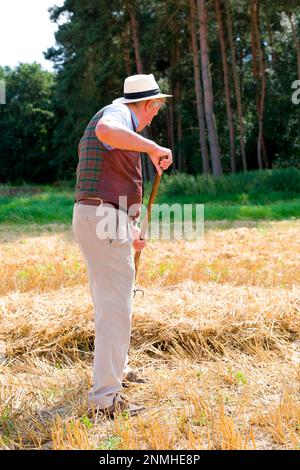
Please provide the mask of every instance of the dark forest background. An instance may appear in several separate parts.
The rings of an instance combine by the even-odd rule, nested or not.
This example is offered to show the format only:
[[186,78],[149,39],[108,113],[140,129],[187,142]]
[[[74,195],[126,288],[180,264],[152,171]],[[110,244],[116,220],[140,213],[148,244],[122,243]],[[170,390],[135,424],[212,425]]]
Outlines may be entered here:
[[[66,0],[62,7],[53,7],[49,13],[50,18],[60,26],[56,35],[56,46],[45,52],[45,57],[55,63],[54,73],[42,70],[39,64],[21,64],[16,68],[0,67],[0,78],[6,85],[6,105],[0,105],[0,182],[18,183],[23,182],[41,183],[73,179],[77,163],[77,146],[82,133],[91,117],[103,106],[122,95],[124,77],[137,73],[153,73],[163,91],[172,93],[175,97],[169,100],[167,107],[153,122],[148,135],[162,145],[171,147],[175,156],[172,171],[192,174],[209,173],[215,176],[258,169],[294,167],[300,168],[300,140],[299,129],[300,105],[292,102],[292,95],[300,97],[299,84],[293,82],[300,79],[300,1],[257,0]],[[149,180],[153,175],[152,165],[144,157],[143,166],[145,177]]]

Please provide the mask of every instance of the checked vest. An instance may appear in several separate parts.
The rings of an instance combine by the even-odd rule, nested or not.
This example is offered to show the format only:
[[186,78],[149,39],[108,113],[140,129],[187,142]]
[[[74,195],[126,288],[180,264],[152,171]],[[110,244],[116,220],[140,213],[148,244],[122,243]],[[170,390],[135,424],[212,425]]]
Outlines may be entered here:
[[[99,198],[104,201],[119,205],[119,196],[127,196],[127,210],[133,205],[140,205],[142,201],[142,176],[141,157],[139,152],[126,150],[114,149],[109,150],[103,146],[97,137],[95,131],[98,122],[104,111],[103,107],[90,121],[79,143],[78,150],[78,155],[79,159],[76,171],[75,202],[87,198]],[[133,119],[132,119],[134,131],[136,128]],[[121,203],[120,208],[124,205]]]

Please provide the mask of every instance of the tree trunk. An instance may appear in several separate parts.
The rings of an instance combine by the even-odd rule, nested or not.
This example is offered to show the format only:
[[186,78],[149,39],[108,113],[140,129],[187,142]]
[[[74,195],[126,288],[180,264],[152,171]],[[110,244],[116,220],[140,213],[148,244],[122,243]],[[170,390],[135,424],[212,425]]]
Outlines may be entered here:
[[131,64],[130,59],[129,44],[129,40],[128,27],[126,23],[125,31],[123,32],[124,50],[124,61],[125,65],[126,75],[129,76],[131,75]]
[[263,128],[264,106],[265,102],[266,84],[265,66],[264,61],[261,65],[261,94],[260,99],[259,120],[259,130],[257,148],[257,152],[259,161],[261,161],[262,147],[263,149],[264,153],[265,165],[267,169],[269,167],[268,162],[266,154],[266,148],[263,148],[264,144]]
[[250,9],[251,37],[252,66],[253,74],[256,87],[256,106],[257,112],[259,109],[259,90],[258,86],[259,72],[259,63],[258,54],[259,54],[258,50],[260,46],[257,42],[258,38],[257,39],[256,29],[258,10],[258,0],[251,0]]
[[265,14],[267,28],[269,40],[269,42],[271,50],[271,64],[273,70],[276,64],[277,60],[277,58],[276,53],[274,49],[273,33],[272,28],[268,14]]
[[[181,114],[179,111],[177,114],[177,142],[178,146],[177,155],[177,163],[178,171],[181,172],[185,170],[185,165],[184,158],[182,152],[181,146],[182,140],[182,119]],[[180,103],[181,99],[181,81],[177,78],[176,80],[174,96],[175,103]],[[180,57],[180,49],[178,39],[176,36],[175,47],[175,64],[178,64]]]
[[239,125],[240,141],[240,147],[243,167],[243,171],[247,171],[247,163],[245,147],[245,137],[243,117],[242,101],[241,96],[240,85],[237,70],[236,52],[233,37],[233,32],[231,12],[230,0],[225,0],[226,4],[226,15],[227,29],[230,48],[231,52],[232,68],[233,78],[235,93],[237,105]]
[[287,15],[288,15],[292,30],[293,40],[294,40],[297,56],[297,62],[298,76],[298,80],[300,80],[300,44],[299,40],[293,19],[291,12],[288,12]]
[[170,107],[168,107],[166,114],[167,132],[168,144],[167,142],[168,148],[173,149],[172,143],[173,143],[171,128],[171,116]]
[[220,154],[217,131],[213,106],[213,94],[212,87],[209,64],[209,46],[208,41],[207,18],[207,13],[205,0],[197,0],[200,32],[200,46],[201,58],[202,74],[205,109],[205,113],[208,131],[211,157],[214,176],[222,176],[222,168],[220,158]]
[[251,0],[251,43],[252,49],[253,69],[253,73],[256,85],[256,104],[258,120],[258,127],[259,129],[257,145],[257,156],[259,169],[263,169],[262,153],[263,141],[264,138],[263,133],[263,119],[265,95],[266,84],[265,77],[265,65],[260,42],[259,19],[259,4],[258,0]]
[[225,95],[227,116],[228,122],[230,142],[230,152],[231,172],[234,173],[236,172],[236,160],[235,139],[235,135],[233,115],[232,107],[231,102],[231,94],[229,80],[229,75],[227,59],[224,30],[222,15],[221,4],[221,0],[215,0],[215,6],[217,23],[218,25],[221,53],[223,68]]
[[138,24],[135,12],[135,5],[131,2],[129,2],[128,7],[129,14],[132,33],[134,50],[136,63],[137,72],[138,74],[142,74],[143,73],[143,69],[142,60],[140,54],[140,44],[138,32]]
[[[143,71],[143,64],[142,59],[140,55],[140,44],[138,31],[139,27],[135,11],[136,9],[135,1],[130,1],[127,5],[130,19],[135,57],[137,73],[142,75]],[[142,154],[143,175],[146,180],[153,180],[155,175],[155,169],[150,159],[146,154]],[[141,132],[144,137],[149,139],[150,137],[149,129],[146,128]]]
[[265,101],[266,93],[266,62],[263,45],[262,44],[260,29],[259,10],[259,1],[258,4],[256,22],[256,29],[257,41],[259,48],[259,69],[260,87],[261,87],[260,91],[259,114],[259,124],[258,147],[258,155],[262,152],[265,168],[269,168],[271,166],[268,159],[267,148],[264,135],[264,128],[263,130],[264,118]]
[[[182,123],[181,114],[177,112],[177,141],[178,145],[177,154],[178,158],[177,159],[177,167],[179,172],[183,172],[185,165],[183,159],[182,151],[181,147],[182,137]],[[180,103],[181,97],[181,87],[180,82],[178,79],[176,82],[174,98],[175,98],[175,102]]]
[[[170,147],[172,151],[173,155],[175,155],[175,141],[174,122],[174,117],[175,113],[174,104],[174,99],[170,100],[170,104],[168,108],[169,114],[169,127],[170,143]],[[173,166],[174,170],[178,169],[177,166],[175,158],[174,157]]]
[[199,129],[199,138],[201,151],[203,174],[210,174],[209,162],[209,158],[206,140],[205,129],[205,118],[203,104],[203,95],[200,76],[199,52],[197,43],[196,20],[196,9],[195,0],[190,0],[190,25],[192,45],[193,63],[194,69],[195,89],[197,106],[197,110]]

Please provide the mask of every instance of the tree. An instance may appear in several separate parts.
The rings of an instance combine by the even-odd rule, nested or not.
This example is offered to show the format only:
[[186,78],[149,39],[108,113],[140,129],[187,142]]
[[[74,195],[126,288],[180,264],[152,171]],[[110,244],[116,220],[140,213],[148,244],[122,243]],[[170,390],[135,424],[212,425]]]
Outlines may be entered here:
[[8,67],[0,68],[0,74],[6,82],[6,105],[1,105],[0,122],[1,145],[0,150],[0,182],[20,182],[24,181],[35,182],[45,182],[55,177],[55,168],[51,167],[52,147],[51,142],[54,125],[53,99],[55,78],[53,74],[43,70],[39,64],[21,64],[14,69]]
[[[237,170],[295,165],[300,167],[300,140],[299,131],[300,107],[291,102],[292,84],[299,74],[299,37],[300,11],[299,0],[219,0],[220,6],[225,5],[225,16],[221,16],[223,34],[219,34],[216,15],[211,12],[207,15],[206,6],[214,6],[213,0],[200,2],[205,15],[200,15],[203,23],[191,18],[191,0],[79,0],[65,0],[63,6],[51,8],[51,19],[58,24],[55,47],[48,50],[44,55],[55,64],[55,74],[44,73],[37,64],[23,64],[15,69],[0,68],[0,78],[6,82],[7,104],[0,106],[1,158],[0,180],[17,180],[40,181],[58,179],[74,179],[78,158],[77,151],[78,143],[89,120],[98,110],[121,95],[124,77],[136,73],[141,61],[144,73],[153,73],[165,91],[175,95],[168,103],[166,112],[162,111],[153,122],[151,129],[154,140],[173,149],[175,160],[172,170],[197,173],[205,170],[205,136],[212,152],[212,172],[218,175],[218,164],[221,168],[219,147],[223,149],[221,172],[231,171],[228,126],[222,124],[229,120],[224,95],[224,65],[227,61],[229,81],[231,72],[237,111],[235,123],[239,131],[241,163],[237,158]],[[201,30],[201,49],[195,40],[194,25]],[[226,48],[225,40],[229,49],[225,61],[220,52],[220,43]],[[204,118],[201,118],[201,99],[203,95]],[[201,145],[202,166],[199,157],[199,140]],[[129,15],[128,5],[133,5],[133,14]],[[199,61],[200,50],[201,71]]]
[[209,158],[206,140],[205,117],[203,103],[203,94],[200,75],[199,53],[198,46],[196,27],[196,9],[195,0],[190,0],[190,26],[192,46],[193,62],[194,72],[195,88],[197,107],[197,112],[199,127],[199,138],[201,151],[203,174],[210,174],[209,162]]
[[244,128],[242,103],[240,87],[239,79],[237,69],[236,51],[233,36],[232,18],[231,11],[230,0],[225,0],[226,8],[226,19],[228,38],[230,47],[231,55],[232,71],[234,87],[237,106],[239,127],[240,147],[242,159],[243,169],[245,172],[247,169],[247,164],[245,148],[245,133]]
[[[138,74],[144,73],[144,68],[142,59],[141,54],[141,47],[139,37],[139,26],[137,18],[137,5],[135,0],[127,0],[126,4],[130,20],[135,58],[136,70]],[[149,180],[153,180],[155,172],[154,167],[147,155],[142,155],[142,159],[143,171],[144,179]],[[143,132],[143,136],[146,138],[150,138],[150,130],[146,127]]]
[[206,3],[205,0],[197,0],[199,20],[200,36],[201,66],[202,64],[202,76],[204,93],[205,113],[209,137],[211,159],[212,161],[213,174],[216,176],[222,175],[222,168],[220,159],[220,155],[218,138],[215,118],[213,106],[213,94],[209,63],[209,53],[207,17]]
[[218,26],[220,43],[222,62],[223,67],[224,81],[225,95],[227,116],[228,122],[230,142],[231,171],[232,173],[236,173],[236,162],[235,139],[235,134],[233,116],[233,112],[231,102],[231,94],[229,80],[229,71],[227,62],[227,58],[225,38],[221,6],[221,0],[215,0],[215,4],[216,16]]
[[297,62],[298,78],[300,81],[300,42],[297,33],[297,24],[293,15],[289,9],[287,12],[287,13],[290,23],[294,42],[297,56]]
[[262,48],[262,44],[259,25],[259,0],[251,0],[250,9],[251,7],[251,39],[252,53],[253,73],[256,84],[256,102],[258,121],[258,127],[259,129],[257,143],[257,156],[259,169],[263,169],[262,152],[262,148],[264,152],[265,166],[268,167],[268,163],[265,144],[263,131],[265,99],[266,91],[266,71],[264,53]]

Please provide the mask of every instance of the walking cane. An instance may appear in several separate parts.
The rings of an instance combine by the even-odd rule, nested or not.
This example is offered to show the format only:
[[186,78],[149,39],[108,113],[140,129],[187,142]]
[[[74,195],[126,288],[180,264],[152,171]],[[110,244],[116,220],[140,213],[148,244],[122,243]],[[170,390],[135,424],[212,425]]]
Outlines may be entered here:
[[[147,213],[144,219],[141,230],[140,234],[140,238],[142,241],[145,237],[145,236],[151,217],[152,206],[153,206],[158,190],[159,185],[162,177],[162,175],[160,175],[156,174],[152,188],[147,208]],[[141,252],[142,251],[137,251],[135,254],[134,260],[135,266],[135,279],[136,281]],[[142,289],[135,288],[134,291],[134,297],[136,294],[136,292],[141,292],[144,296],[144,293]]]

